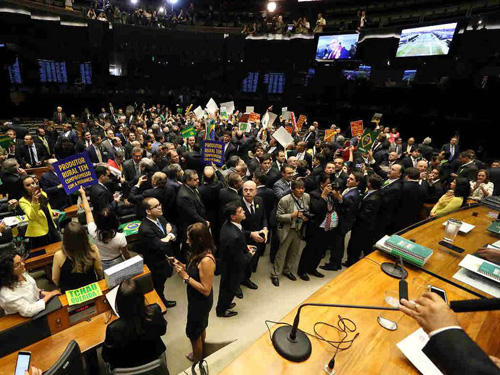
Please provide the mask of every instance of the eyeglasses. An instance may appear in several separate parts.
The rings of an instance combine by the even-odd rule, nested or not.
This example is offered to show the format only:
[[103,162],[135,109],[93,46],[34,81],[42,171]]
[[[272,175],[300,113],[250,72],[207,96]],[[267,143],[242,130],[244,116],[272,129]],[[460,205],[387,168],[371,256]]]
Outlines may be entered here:
[[162,206],[162,204],[160,203],[156,205],[151,207],[150,209],[153,210],[151,209],[161,208]]

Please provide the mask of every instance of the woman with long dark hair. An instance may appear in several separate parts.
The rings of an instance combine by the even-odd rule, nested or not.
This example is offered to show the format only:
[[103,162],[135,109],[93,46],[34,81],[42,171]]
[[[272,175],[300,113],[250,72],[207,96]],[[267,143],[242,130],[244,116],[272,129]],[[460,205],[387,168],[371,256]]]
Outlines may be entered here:
[[189,226],[187,230],[187,244],[191,247],[188,256],[188,267],[172,257],[177,274],[187,283],[188,311],[186,330],[186,334],[191,342],[193,351],[185,357],[194,362],[200,361],[204,356],[204,346],[209,314],[213,304],[213,293],[212,286],[215,269],[215,260],[214,256],[215,248],[212,237],[208,228],[205,224],[200,223],[196,223]]
[[431,217],[438,216],[442,216],[455,211],[461,207],[467,202],[467,198],[470,194],[470,185],[468,179],[463,177],[457,177],[451,184],[449,190],[440,198],[438,202],[431,211],[430,215]]
[[98,250],[96,246],[90,244],[87,232],[83,226],[77,222],[70,222],[65,227],[62,244],[62,250],[57,251],[54,255],[53,263],[52,276],[53,282],[61,288],[61,291],[76,289],[93,283],[104,277],[103,271]]
[[95,221],[84,189],[80,187],[79,192],[81,196],[82,204],[85,211],[88,231],[95,244],[99,250],[102,266],[104,270],[122,262],[123,260],[131,258],[128,250],[126,238],[124,234],[118,232],[119,221],[115,212],[106,207],[96,214]]
[[19,205],[24,212],[28,219],[28,225],[25,236],[29,238],[31,248],[39,247],[60,241],[60,235],[54,220],[60,217],[58,213],[52,211],[47,195],[40,187],[35,177],[27,175],[22,178],[23,196],[19,201]]
[[160,307],[156,304],[146,306],[144,295],[139,289],[134,279],[129,279],[122,282],[118,290],[116,298],[116,308],[119,318],[108,325],[102,352],[102,356],[112,369],[117,368],[127,368],[141,366],[159,358],[166,365],[165,354],[166,348],[161,338],[166,332],[167,323],[164,319]]

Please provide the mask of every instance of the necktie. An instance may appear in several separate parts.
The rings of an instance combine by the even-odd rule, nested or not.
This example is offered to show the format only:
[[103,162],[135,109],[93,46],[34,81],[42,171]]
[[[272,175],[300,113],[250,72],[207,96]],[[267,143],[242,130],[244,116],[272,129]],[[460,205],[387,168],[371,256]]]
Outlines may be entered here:
[[327,214],[325,222],[325,231],[330,231],[332,228],[332,224],[334,216],[337,213],[334,211],[334,207],[333,205],[330,197],[328,197],[327,200]]
[[62,121],[62,113],[60,113],[58,114],[59,120],[61,123]]
[[31,146],[29,147],[28,148],[30,156],[30,163],[33,167],[35,165],[34,158],[34,157]]
[[43,137],[39,137],[39,138],[49,154],[50,154],[50,151],[49,146],[47,140]]
[[165,229],[163,228],[159,220],[157,220],[157,225],[161,231],[162,231],[165,236],[166,234]]
[[252,203],[250,209],[251,215],[254,215],[255,213],[254,203]]
[[383,185],[383,187],[384,187],[388,186],[390,182],[388,181],[390,180],[386,180]]
[[97,156],[99,163],[100,163],[104,162],[102,160],[102,156],[98,147],[95,148]]
[[136,177],[139,177],[140,175],[140,167],[139,163],[136,163],[135,166],[135,171]]
[[38,161],[36,150],[34,145],[31,145],[31,149],[33,164],[34,165],[39,162]]

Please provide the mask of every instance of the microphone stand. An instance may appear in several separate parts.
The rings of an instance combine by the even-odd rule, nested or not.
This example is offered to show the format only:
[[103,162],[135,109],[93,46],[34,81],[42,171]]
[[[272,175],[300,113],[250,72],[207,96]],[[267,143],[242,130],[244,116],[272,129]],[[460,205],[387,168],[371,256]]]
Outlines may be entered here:
[[329,307],[346,308],[363,309],[374,310],[399,311],[399,308],[395,307],[357,305],[335,304],[307,303],[301,305],[299,307],[292,326],[283,326],[276,329],[273,333],[272,338],[272,342],[275,349],[281,356],[288,360],[295,362],[303,362],[309,358],[312,350],[311,341],[304,332],[298,329],[301,309],[307,306]]

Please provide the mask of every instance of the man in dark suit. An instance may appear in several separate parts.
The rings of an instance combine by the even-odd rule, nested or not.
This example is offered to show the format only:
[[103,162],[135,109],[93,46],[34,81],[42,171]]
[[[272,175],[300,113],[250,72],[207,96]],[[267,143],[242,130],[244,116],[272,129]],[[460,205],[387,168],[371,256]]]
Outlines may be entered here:
[[251,174],[258,168],[260,167],[264,153],[264,149],[261,144],[256,144],[253,149],[253,155],[254,157],[248,161],[247,165],[249,170]]
[[360,194],[358,188],[363,177],[363,173],[356,171],[350,174],[347,180],[346,188],[341,194],[340,190],[333,190],[335,208],[338,218],[338,225],[334,234],[334,244],[333,249],[331,249],[329,262],[322,266],[319,267],[326,270],[340,270],[342,266],[341,262],[344,255],[344,250],[345,236],[353,227],[360,201]]
[[102,141],[100,136],[93,135],[91,138],[92,145],[85,150],[89,153],[89,157],[95,168],[97,164],[105,162],[105,158],[104,157],[103,152],[100,146]]
[[[184,155],[185,161],[185,169],[191,169],[197,171],[200,176],[203,173],[204,165],[202,162],[201,151],[200,145],[196,143],[193,147],[193,151],[185,153]],[[174,152],[176,151],[172,151],[172,153]]]
[[230,157],[236,155],[237,151],[237,150],[236,146],[232,143],[232,136],[230,131],[226,131],[228,132],[224,132],[223,138],[224,146],[224,161],[229,160]]
[[494,184],[494,188],[493,195],[496,196],[500,195],[500,162],[498,161],[494,161],[488,170],[488,173],[490,181]]
[[420,172],[417,168],[410,167],[405,170],[405,180],[403,183],[401,194],[400,203],[397,209],[395,230],[400,230],[409,226],[417,222],[418,220],[418,215],[426,200],[427,196],[427,188],[419,183],[420,176]]
[[207,218],[210,222],[212,226],[212,235],[216,244],[218,244],[219,235],[218,230],[220,226],[218,214],[219,210],[219,192],[224,186],[223,177],[220,171],[215,169],[211,166],[205,166],[203,173],[203,178],[202,183],[198,189],[199,191],[200,197],[205,207],[207,215]]
[[139,241],[136,247],[136,251],[144,257],[144,261],[151,271],[154,288],[167,308],[175,307],[177,302],[166,300],[164,293],[165,283],[168,277],[172,276],[172,267],[166,259],[167,256],[173,256],[172,248],[172,244],[176,239],[176,230],[163,216],[162,206],[159,200],[152,197],[148,197],[143,200],[143,206],[147,216],[142,220],[138,233]]
[[237,312],[231,310],[236,304],[232,302],[235,295],[239,290],[241,281],[244,279],[245,271],[255,253],[254,250],[248,248],[244,232],[241,223],[246,218],[244,209],[241,206],[241,202],[235,201],[229,203],[226,207],[224,214],[226,220],[223,225],[221,230],[219,250],[221,276],[218,301],[216,308],[216,313],[218,317],[231,317],[237,315]]
[[260,256],[263,254],[264,249],[268,236],[268,223],[263,199],[257,196],[257,185],[252,181],[248,181],[243,184],[243,196],[241,200],[241,205],[244,209],[246,218],[242,222],[241,224],[245,232],[250,232],[249,234],[248,245],[256,246],[256,256],[252,258],[251,264],[246,273],[245,278],[241,284],[251,289],[257,289],[257,285],[250,280],[251,273],[256,272]]
[[118,196],[113,196],[112,192],[104,185],[109,182],[110,173],[106,167],[102,166],[95,167],[96,176],[98,180],[98,184],[91,186],[89,192],[89,197],[95,213],[102,211],[102,209],[107,208],[117,212],[120,199]]
[[59,143],[62,138],[66,138],[68,139],[75,145],[78,141],[79,140],[78,135],[72,128],[71,124],[67,123],[63,124],[63,129],[61,133],[59,139]]
[[458,159],[461,164],[456,174],[451,174],[452,177],[464,177],[471,181],[475,181],[477,176],[478,168],[474,163],[471,154],[467,152],[461,152],[458,157]]
[[313,148],[317,137],[316,129],[314,126],[310,126],[308,130],[308,132],[304,137],[303,141],[306,142],[307,146],[308,149]]
[[34,138],[34,143],[39,144],[44,147],[44,151],[47,156],[50,157],[54,154],[54,144],[50,138],[46,136],[45,129],[42,127],[38,127],[36,132],[36,136]]
[[331,164],[329,161],[325,167],[325,173],[330,174],[330,178],[331,182],[335,181],[340,184],[341,191],[346,188],[347,180],[349,176],[346,172],[343,171],[344,165],[344,161],[342,157],[337,157],[333,160],[333,164],[334,168],[331,172]]
[[444,300],[438,294],[426,292],[415,301],[401,300],[400,310],[404,313],[417,321],[430,338],[422,351],[447,375],[457,374],[496,375],[500,373],[500,359],[488,356],[461,328],[455,315]]
[[273,186],[273,190],[275,195],[276,201],[279,201],[284,195],[290,194],[291,190],[291,184],[294,172],[294,170],[290,165],[284,164],[281,168],[281,172],[282,178],[276,182]]
[[132,159],[125,161],[123,165],[123,174],[126,181],[131,182],[140,177],[141,174],[140,163],[142,159],[143,149],[139,147],[134,147],[132,151]]
[[57,162],[57,159],[48,159],[48,171],[42,174],[40,182],[40,185],[43,191],[47,193],[51,207],[56,209],[61,210],[71,205],[70,200],[63,187],[55,172],[54,171],[53,164]]
[[302,160],[306,160],[308,165],[308,168],[311,169],[312,167],[312,156],[308,153],[307,152],[307,143],[303,141],[297,143],[297,146],[295,150],[292,150],[288,152],[288,157],[292,156],[296,157],[298,161]]
[[25,171],[19,168],[19,165],[16,159],[11,158],[4,161],[2,165],[1,177],[2,185],[0,185],[0,191],[4,196],[8,195],[9,200],[14,199],[19,200],[23,195],[24,189],[21,177],[27,174]]
[[52,119],[55,123],[60,125],[67,121],[66,113],[62,112],[62,107],[58,106],[53,114]]
[[428,174],[427,180],[423,183],[427,190],[427,196],[426,203],[437,203],[438,201],[445,192],[443,184],[440,177],[440,170],[434,167]]
[[234,201],[239,201],[241,197],[240,194],[241,187],[243,186],[243,181],[241,176],[237,173],[230,173],[228,180],[228,187],[224,188],[219,191],[219,214],[220,222],[223,222],[224,209],[227,203]]
[[417,147],[415,147],[411,149],[410,156],[402,159],[401,164],[405,169],[408,168],[412,167],[416,168],[420,157],[420,152]]
[[277,171],[281,172],[281,169],[286,162],[286,154],[284,150],[278,150],[278,151],[275,158],[277,159],[273,162],[272,167],[276,169]]
[[276,169],[272,167],[272,159],[270,155],[271,154],[265,154],[260,158],[261,162],[260,167],[257,168],[253,173],[256,171],[260,171],[266,175],[266,187],[271,188],[277,180],[278,181],[281,177],[280,172]]
[[84,135],[83,139],[78,141],[75,146],[75,150],[79,153],[83,152],[84,151],[89,148],[92,144],[91,136],[92,138],[91,132],[87,131],[85,133],[84,131]]
[[273,190],[269,188],[265,185],[267,177],[264,173],[260,171],[256,171],[253,176],[252,180],[256,183],[257,187],[257,195],[263,199],[267,219],[270,225],[272,221],[271,217],[272,217],[271,213],[275,207],[275,196]]
[[382,202],[381,194],[379,190],[383,182],[379,175],[373,174],[368,178],[368,190],[362,199],[356,216],[347,250],[348,258],[344,266],[348,267],[357,262],[362,252],[366,255],[372,252],[372,248],[377,239],[375,236],[375,226],[380,206]]
[[33,137],[29,134],[24,137],[24,144],[17,146],[16,151],[16,157],[20,165],[24,168],[32,168],[41,167],[44,163],[47,156],[45,152],[44,147],[39,144],[34,143]]
[[185,183],[179,188],[176,199],[179,227],[179,236],[184,242],[186,230],[188,226],[197,222],[200,222],[210,227],[211,223],[207,219],[206,209],[200,197],[198,189],[199,181],[199,177],[196,171],[192,170],[186,170],[184,175],[185,179]]
[[390,234],[394,233],[396,212],[401,200],[402,188],[403,183],[402,178],[404,170],[400,164],[395,164],[391,166],[388,172],[384,172],[377,164],[374,164],[374,169],[381,177],[386,179],[383,184],[381,189],[382,203],[380,208],[376,226],[376,237],[379,238],[386,234]]
[[458,137],[453,137],[450,139],[450,143],[445,144],[441,147],[441,151],[444,151],[450,154],[448,159],[450,162],[457,158],[460,153],[460,149],[458,145],[457,146],[458,141]]

